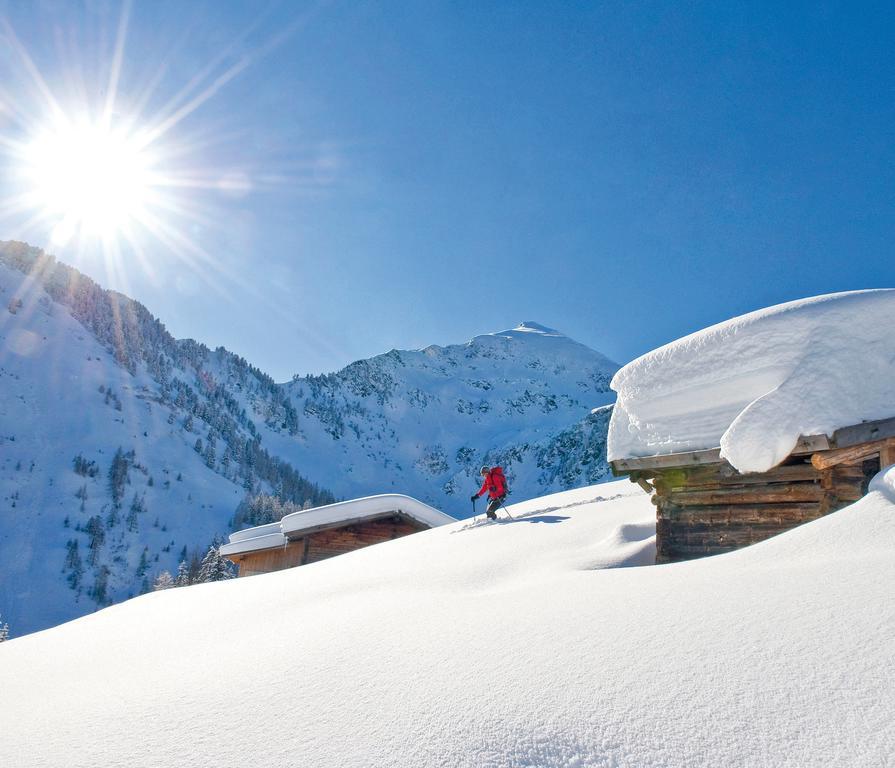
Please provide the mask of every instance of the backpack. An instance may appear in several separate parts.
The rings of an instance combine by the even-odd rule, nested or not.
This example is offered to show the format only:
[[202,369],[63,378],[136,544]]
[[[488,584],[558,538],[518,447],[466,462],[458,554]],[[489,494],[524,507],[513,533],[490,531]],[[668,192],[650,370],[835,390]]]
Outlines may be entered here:
[[495,488],[497,496],[501,497],[509,494],[509,489],[507,481],[502,468],[503,467],[497,466],[491,469],[490,477],[491,483]]

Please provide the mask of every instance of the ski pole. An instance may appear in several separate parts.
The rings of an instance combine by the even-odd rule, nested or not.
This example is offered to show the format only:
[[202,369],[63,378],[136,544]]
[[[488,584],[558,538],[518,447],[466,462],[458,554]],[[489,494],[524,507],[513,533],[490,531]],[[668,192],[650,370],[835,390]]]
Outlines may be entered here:
[[473,519],[475,518],[476,514],[476,502],[475,498],[472,499],[473,513]]
[[500,504],[500,508],[503,508],[507,515],[511,520],[515,519],[509,512],[507,508],[504,504],[504,503],[503,499]]

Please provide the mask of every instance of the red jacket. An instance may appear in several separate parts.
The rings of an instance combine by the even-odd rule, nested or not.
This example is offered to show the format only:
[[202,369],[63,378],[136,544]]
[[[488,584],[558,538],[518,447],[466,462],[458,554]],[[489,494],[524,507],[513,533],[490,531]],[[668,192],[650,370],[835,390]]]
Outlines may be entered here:
[[502,497],[506,494],[506,480],[502,468],[498,467],[493,467],[485,477],[484,481],[476,496],[480,496],[487,491],[490,498],[495,499]]

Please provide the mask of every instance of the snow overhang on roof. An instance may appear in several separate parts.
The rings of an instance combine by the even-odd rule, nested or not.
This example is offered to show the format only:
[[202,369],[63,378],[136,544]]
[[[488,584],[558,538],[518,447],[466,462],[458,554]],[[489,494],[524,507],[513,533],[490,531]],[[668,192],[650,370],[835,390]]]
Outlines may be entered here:
[[615,374],[610,386],[618,393],[607,437],[607,458],[615,465],[642,461],[655,466],[657,457],[672,456],[666,462],[696,463],[688,457],[714,451],[741,473],[767,471],[795,452],[805,440],[823,441],[841,429],[891,418],[895,401],[895,292],[892,288],[831,294],[782,304],[734,318],[672,342],[629,363]]
[[284,516],[281,521],[236,532],[229,536],[229,543],[221,546],[220,554],[226,556],[284,546],[291,539],[295,539],[314,531],[396,514],[412,519],[430,528],[456,522],[455,518],[411,497],[401,494],[381,494],[300,511]]
[[229,535],[229,543],[220,546],[220,555],[228,556],[253,551],[282,547],[288,542],[282,532],[280,523],[276,522],[239,531]]

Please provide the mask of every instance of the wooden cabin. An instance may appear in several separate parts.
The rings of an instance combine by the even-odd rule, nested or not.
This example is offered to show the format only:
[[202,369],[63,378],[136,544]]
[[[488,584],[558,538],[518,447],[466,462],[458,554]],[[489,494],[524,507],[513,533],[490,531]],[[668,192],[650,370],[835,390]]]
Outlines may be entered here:
[[300,511],[283,517],[281,521],[240,531],[230,535],[229,542],[220,548],[220,553],[236,564],[239,577],[254,575],[304,565],[456,521],[451,517],[411,497],[398,494],[383,494]]
[[780,464],[766,472],[741,474],[720,456],[719,448],[646,457],[619,459],[610,463],[615,475],[627,475],[650,493],[657,510],[656,563],[674,562],[727,552],[758,542],[839,509],[859,499],[866,493],[870,479],[884,466],[895,464],[895,417],[841,428],[832,435],[801,436],[793,452]]

